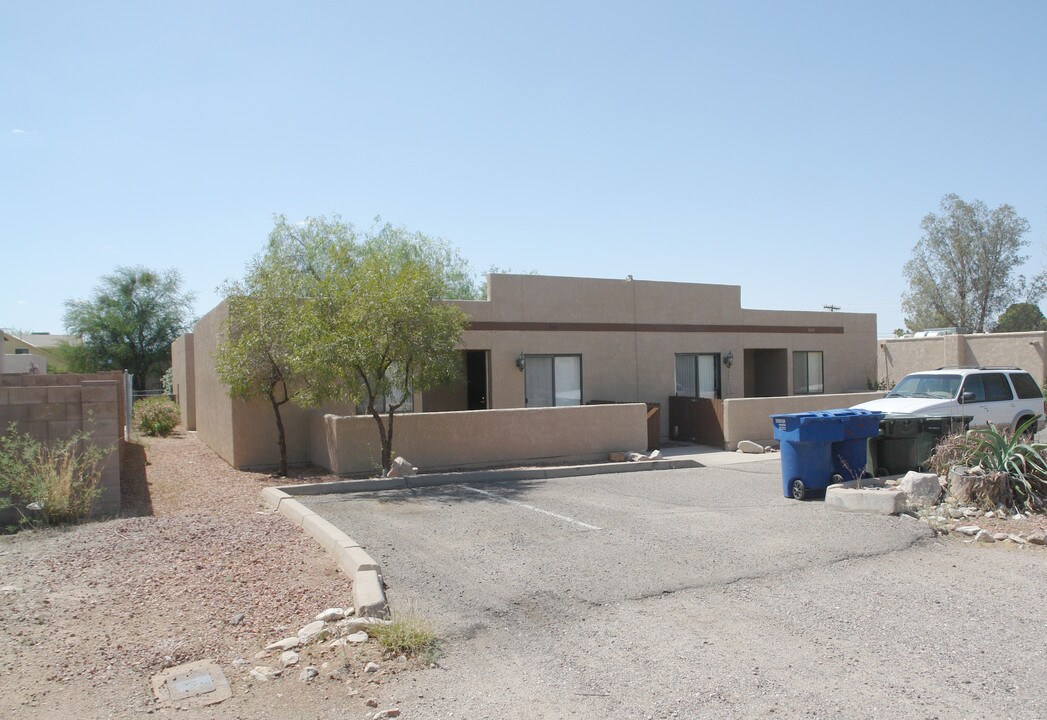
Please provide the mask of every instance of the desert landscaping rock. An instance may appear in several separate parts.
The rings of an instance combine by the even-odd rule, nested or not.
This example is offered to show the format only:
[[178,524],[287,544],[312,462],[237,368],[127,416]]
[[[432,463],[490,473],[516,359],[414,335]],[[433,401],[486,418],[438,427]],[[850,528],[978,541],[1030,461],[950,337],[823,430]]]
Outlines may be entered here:
[[271,651],[283,651],[292,649],[302,644],[302,641],[299,636],[291,636],[270,644],[265,647],[266,650]]
[[956,528],[955,531],[958,533],[969,536],[973,536],[977,535],[981,528],[974,525],[968,526],[961,526]]
[[319,675],[319,670],[314,666],[311,665],[303,667],[299,674],[299,680],[306,682],[310,681]]
[[928,506],[935,504],[942,493],[942,487],[938,476],[933,473],[922,473],[910,471],[900,480],[899,487],[906,494],[908,501],[911,505]]
[[1014,543],[1022,545],[1027,544],[1026,539],[1020,535],[1014,534],[1008,534],[1007,537],[1008,540]]
[[343,608],[327,608],[316,616],[314,620],[321,622],[333,622],[342,620],[345,616],[345,612]]
[[234,626],[240,625],[244,621],[245,617],[245,613],[238,613],[231,617],[229,623]]
[[395,708],[391,709],[383,710],[377,713],[372,716],[372,720],[383,720],[389,718],[396,718],[400,716],[400,710]]
[[319,637],[324,631],[325,623],[321,621],[314,621],[299,630],[297,636],[300,641],[303,645],[308,645]]
[[368,698],[365,702],[365,706],[372,708],[377,708],[379,704],[378,698]]
[[995,543],[996,541],[994,535],[987,530],[981,529],[975,536],[975,541],[983,543]]
[[260,681],[268,681],[280,677],[282,670],[269,666],[256,666],[250,671],[249,675],[254,679]]
[[344,628],[346,632],[353,633],[361,631],[367,631],[376,626],[386,626],[391,624],[391,621],[383,618],[364,616],[365,617],[354,618],[344,622],[344,625],[340,624]]
[[757,443],[747,440],[743,440],[738,443],[737,450],[738,452],[750,454],[761,454],[765,453],[765,447]]
[[365,631],[360,631],[347,636],[343,639],[348,643],[355,644],[365,643],[369,640],[369,636]]
[[292,650],[287,650],[282,653],[280,657],[281,666],[285,668],[299,664],[300,658],[298,653]]
[[372,661],[367,663],[365,667],[365,673],[369,673],[371,674],[376,673],[380,671],[380,666]]
[[1039,532],[1035,532],[1028,535],[1026,539],[1029,544],[1038,545],[1042,546],[1047,544],[1047,533]]
[[993,533],[993,539],[998,542],[1002,542],[1009,539],[1008,533],[1001,532]]
[[386,476],[391,478],[404,477],[411,477],[417,474],[418,468],[413,465],[402,457],[396,457],[392,462]]

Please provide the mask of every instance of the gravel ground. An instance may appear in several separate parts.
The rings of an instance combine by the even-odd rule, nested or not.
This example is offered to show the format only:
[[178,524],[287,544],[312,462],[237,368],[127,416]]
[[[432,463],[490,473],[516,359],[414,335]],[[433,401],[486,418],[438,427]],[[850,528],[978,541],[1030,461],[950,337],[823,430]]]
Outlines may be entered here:
[[[0,717],[68,718],[139,717],[143,712],[219,718],[288,718],[369,717],[376,711],[364,705],[368,698],[397,700],[387,689],[396,674],[412,664],[385,660],[373,642],[352,651],[310,649],[302,653],[302,665],[313,662],[323,673],[311,683],[299,682],[297,669],[278,680],[262,683],[250,679],[247,672],[256,664],[279,665],[278,658],[254,659],[264,645],[295,633],[326,607],[352,607],[350,582],[314,542],[281,516],[257,513],[257,493],[267,485],[288,483],[262,474],[235,471],[189,433],[125,449],[125,466],[131,470],[124,494],[125,514],[141,515],[65,528],[25,532],[0,538]],[[232,684],[233,698],[218,706],[186,713],[154,706],[149,678],[166,666],[204,659],[217,661]],[[362,668],[369,659],[381,662],[382,672],[365,677]],[[301,481],[318,481],[316,472],[302,472]]]

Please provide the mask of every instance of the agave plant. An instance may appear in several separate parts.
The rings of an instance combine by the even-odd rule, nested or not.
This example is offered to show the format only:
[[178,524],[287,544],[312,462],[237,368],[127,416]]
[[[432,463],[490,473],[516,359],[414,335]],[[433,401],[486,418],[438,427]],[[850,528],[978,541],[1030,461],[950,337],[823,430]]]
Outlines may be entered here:
[[1038,418],[1031,418],[1020,425],[1014,433],[1002,432],[990,424],[968,430],[965,444],[967,451],[964,463],[970,466],[979,466],[988,473],[1002,473],[1007,476],[1016,506],[1032,509],[1047,498],[1047,458],[1044,454],[1047,449],[1047,444],[1030,441]]

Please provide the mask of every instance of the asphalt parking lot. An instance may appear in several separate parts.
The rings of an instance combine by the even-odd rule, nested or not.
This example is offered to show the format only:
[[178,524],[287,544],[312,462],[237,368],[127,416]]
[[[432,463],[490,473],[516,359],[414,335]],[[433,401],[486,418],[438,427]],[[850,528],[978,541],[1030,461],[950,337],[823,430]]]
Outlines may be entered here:
[[439,669],[408,676],[399,706],[413,717],[526,718],[801,717],[1047,717],[1044,644],[1047,616],[1043,609],[1047,556],[1041,549],[985,548],[933,537],[916,519],[835,513],[818,502],[800,503],[783,498],[777,461],[723,467],[635,473],[526,482],[451,485],[417,490],[299,498],[361,543],[382,565],[393,609],[410,606],[433,621],[445,641]]

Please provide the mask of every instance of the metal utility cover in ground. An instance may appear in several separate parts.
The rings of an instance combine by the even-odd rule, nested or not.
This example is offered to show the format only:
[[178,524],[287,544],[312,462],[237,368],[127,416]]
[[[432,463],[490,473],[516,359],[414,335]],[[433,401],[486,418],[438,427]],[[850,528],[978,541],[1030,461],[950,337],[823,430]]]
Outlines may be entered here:
[[231,691],[228,681],[220,667],[211,660],[203,660],[172,667],[154,676],[152,682],[154,693],[158,701],[163,704],[186,705],[196,707],[202,707],[219,703],[231,697]]

